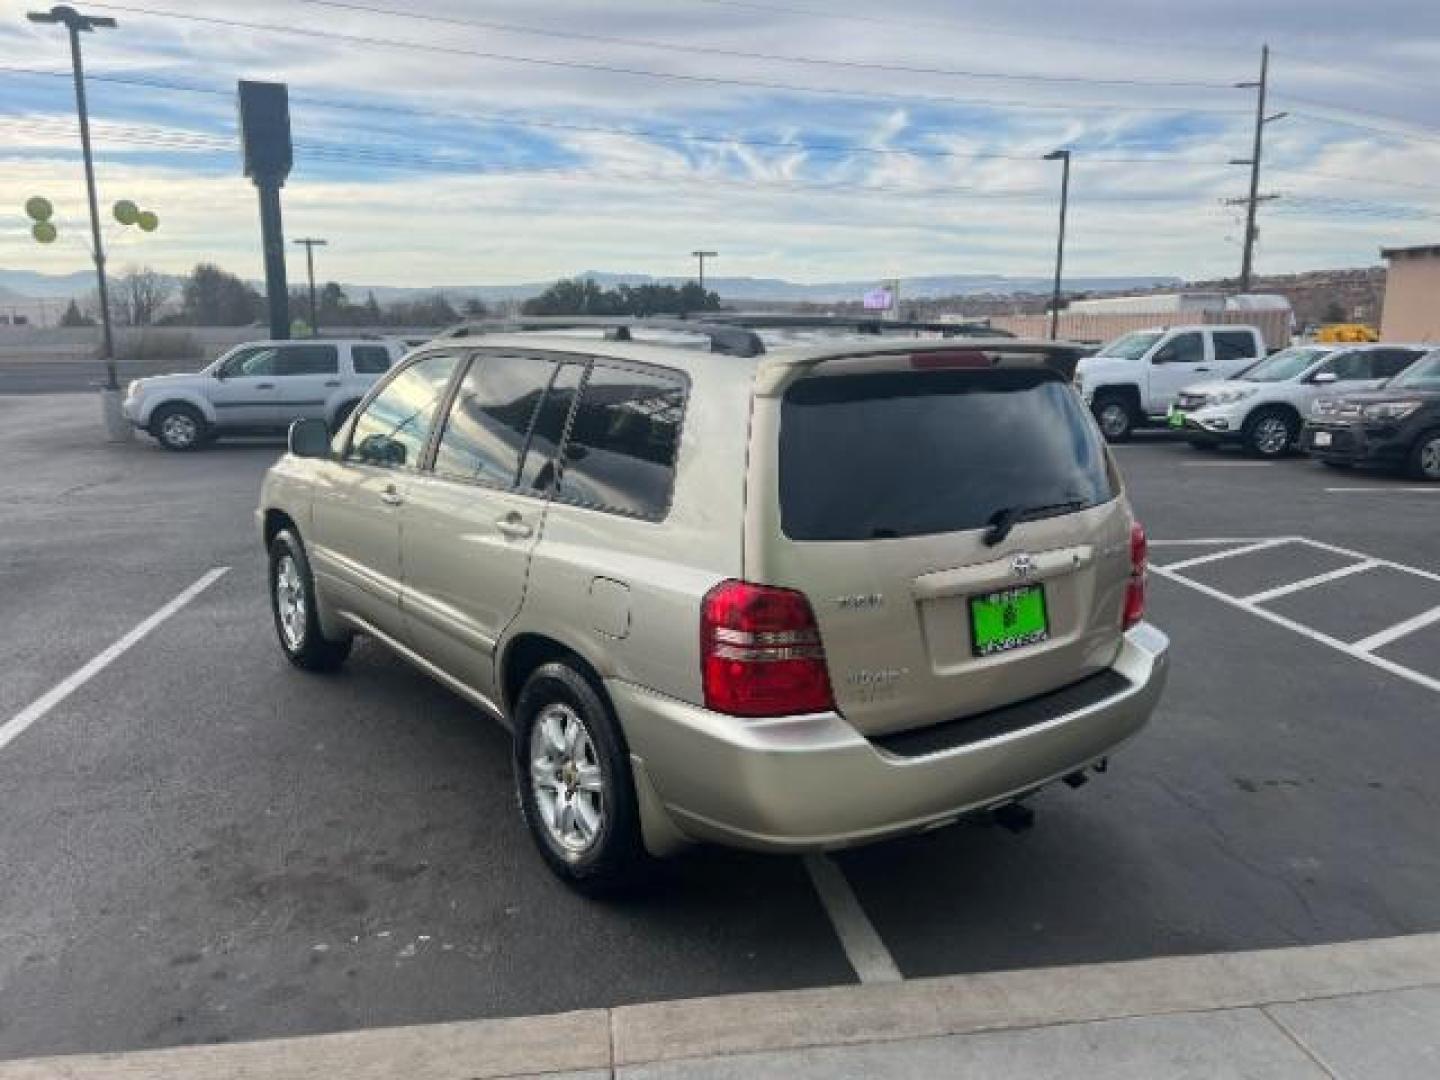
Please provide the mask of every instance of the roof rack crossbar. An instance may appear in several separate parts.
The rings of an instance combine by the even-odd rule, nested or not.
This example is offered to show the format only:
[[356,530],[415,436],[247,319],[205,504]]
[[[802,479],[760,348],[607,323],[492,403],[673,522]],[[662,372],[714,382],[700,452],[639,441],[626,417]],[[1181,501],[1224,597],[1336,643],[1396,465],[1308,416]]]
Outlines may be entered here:
[[635,329],[669,330],[702,336],[709,340],[711,352],[744,357],[761,356],[766,350],[760,337],[744,326],[682,318],[656,318],[633,316],[554,316],[472,321],[460,324],[443,332],[441,338],[476,337],[490,334],[569,329],[604,329],[611,340],[634,340],[631,331]]

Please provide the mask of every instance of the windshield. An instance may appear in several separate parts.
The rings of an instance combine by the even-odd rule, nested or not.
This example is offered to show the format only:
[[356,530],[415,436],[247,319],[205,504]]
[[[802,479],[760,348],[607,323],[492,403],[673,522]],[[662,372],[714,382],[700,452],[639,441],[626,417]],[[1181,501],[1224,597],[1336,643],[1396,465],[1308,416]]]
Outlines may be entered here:
[[1392,380],[1386,388],[1402,388],[1432,390],[1440,390],[1440,349],[1426,355]]
[[1097,355],[1132,360],[1141,358],[1157,340],[1162,336],[1161,332],[1131,332],[1114,340],[1101,349]]
[[1101,504],[1114,496],[1099,435],[1065,382],[1044,371],[1004,369],[988,371],[905,372],[810,378],[796,383],[783,398],[780,446],[780,492],[783,529],[788,537],[801,541],[858,541],[954,532],[985,527],[1003,510],[1018,518],[1049,515]]
[[1286,348],[1256,365],[1241,376],[1243,381],[1256,382],[1278,382],[1289,381],[1298,377],[1311,368],[1320,357],[1326,354],[1326,350],[1307,348]]

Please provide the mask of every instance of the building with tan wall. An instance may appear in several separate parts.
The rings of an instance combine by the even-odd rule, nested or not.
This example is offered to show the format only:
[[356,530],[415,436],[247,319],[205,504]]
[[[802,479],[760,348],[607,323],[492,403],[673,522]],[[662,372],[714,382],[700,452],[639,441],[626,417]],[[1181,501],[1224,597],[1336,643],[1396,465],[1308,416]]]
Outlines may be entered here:
[[1381,254],[1388,264],[1380,337],[1386,341],[1404,342],[1413,341],[1440,342],[1440,244],[1382,249]]

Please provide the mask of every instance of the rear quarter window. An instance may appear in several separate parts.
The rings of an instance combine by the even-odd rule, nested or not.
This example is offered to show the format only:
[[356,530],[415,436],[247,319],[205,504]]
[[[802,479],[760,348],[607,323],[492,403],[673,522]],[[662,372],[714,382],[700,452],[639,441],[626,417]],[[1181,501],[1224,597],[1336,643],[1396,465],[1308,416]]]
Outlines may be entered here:
[[1051,516],[1105,503],[1116,496],[1099,436],[1070,387],[1052,373],[1034,369],[881,373],[814,377],[797,382],[782,398],[779,453],[781,517],[784,534],[795,541],[862,541],[982,529],[1001,509],[1034,510],[1034,516]]
[[389,349],[381,345],[354,345],[351,349],[353,367],[356,374],[368,375],[385,373],[391,366],[391,354]]

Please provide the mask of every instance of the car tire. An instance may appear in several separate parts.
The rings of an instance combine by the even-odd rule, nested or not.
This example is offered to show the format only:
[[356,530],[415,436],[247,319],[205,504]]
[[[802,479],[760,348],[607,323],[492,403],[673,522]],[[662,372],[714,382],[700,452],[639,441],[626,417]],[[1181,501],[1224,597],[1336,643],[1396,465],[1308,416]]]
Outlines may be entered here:
[[631,890],[647,881],[652,864],[642,842],[637,799],[626,745],[610,706],[593,682],[568,662],[550,662],[539,667],[526,681],[514,708],[514,769],[522,815],[536,845],[549,868],[569,886],[587,895],[613,895]]
[[1129,440],[1134,430],[1136,420],[1134,406],[1124,395],[1112,394],[1098,394],[1092,403],[1092,412],[1101,431],[1108,442],[1115,443],[1123,443]]
[[1299,421],[1293,414],[1283,409],[1267,408],[1258,410],[1246,419],[1242,429],[1242,440],[1246,452],[1252,456],[1265,459],[1277,459],[1288,453],[1295,443],[1299,432]]
[[312,672],[333,671],[342,665],[351,651],[353,639],[332,640],[325,637],[319,624],[313,575],[303,543],[293,531],[284,528],[272,539],[269,550],[269,595],[277,638],[288,660],[297,667]]
[[149,427],[150,433],[163,448],[176,452],[189,452],[203,446],[212,438],[209,425],[199,410],[185,403],[172,403],[159,406],[152,416]]
[[1411,477],[1418,480],[1434,482],[1440,481],[1440,427],[1423,432],[1415,442],[1407,458],[1407,471]]

